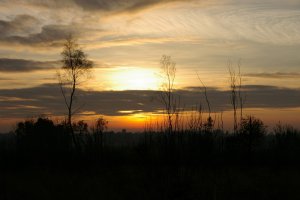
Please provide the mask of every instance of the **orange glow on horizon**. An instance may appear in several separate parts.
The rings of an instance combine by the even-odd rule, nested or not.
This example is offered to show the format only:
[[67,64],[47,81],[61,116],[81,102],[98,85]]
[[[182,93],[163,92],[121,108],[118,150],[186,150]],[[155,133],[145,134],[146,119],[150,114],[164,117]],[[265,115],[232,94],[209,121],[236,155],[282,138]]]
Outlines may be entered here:
[[[109,116],[101,115],[104,119],[108,121],[108,131],[120,131],[125,129],[129,132],[141,132],[150,127],[155,131],[159,130],[163,123],[165,118],[163,113],[147,113],[139,112],[121,116]],[[251,115],[258,118],[262,120],[267,127],[269,131],[272,131],[274,126],[279,122],[283,124],[289,124],[299,129],[300,128],[299,121],[298,117],[300,112],[300,108],[279,108],[275,109],[271,108],[248,108],[244,110],[244,117]],[[95,121],[99,116],[94,113],[90,113],[90,115],[75,115],[73,121],[75,122],[79,120],[83,120],[88,123],[89,127],[93,127]],[[233,111],[224,111],[223,116],[224,130],[232,131],[233,127],[232,118],[233,120]],[[8,118],[1,121],[0,125],[5,125],[7,128],[3,131],[12,131],[16,127],[16,123],[22,121],[27,120],[22,118],[16,119]],[[180,122],[183,128],[189,128],[187,123],[190,119],[192,111],[187,111],[181,115]],[[221,113],[212,113],[211,116],[215,123],[215,128],[221,128]],[[53,116],[49,118],[56,123],[60,123],[64,118],[63,116]],[[204,124],[208,116],[208,113],[203,113],[202,118]],[[89,112],[85,112],[84,114],[89,114]],[[33,118],[26,118],[29,119],[35,119]]]

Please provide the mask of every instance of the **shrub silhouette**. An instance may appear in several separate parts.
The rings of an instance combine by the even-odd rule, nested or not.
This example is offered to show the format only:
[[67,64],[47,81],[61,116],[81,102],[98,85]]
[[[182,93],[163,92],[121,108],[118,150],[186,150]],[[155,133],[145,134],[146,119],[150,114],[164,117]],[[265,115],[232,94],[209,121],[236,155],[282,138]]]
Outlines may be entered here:
[[281,159],[289,157],[291,158],[296,157],[299,155],[300,151],[300,135],[298,131],[291,126],[289,125],[283,125],[280,123],[278,123],[273,130],[274,134],[274,143],[275,147],[274,151],[276,152],[277,156],[281,158]]
[[258,146],[265,135],[266,133],[266,128],[264,125],[263,121],[252,116],[248,116],[248,117],[242,119],[240,126],[240,136],[241,136],[244,143],[245,144],[248,151],[249,152],[251,152],[255,150]]
[[38,118],[36,121],[32,120],[27,120],[24,122],[19,122],[15,131],[17,138],[17,145],[18,153],[23,156],[28,157],[26,156],[33,157],[37,157],[42,160],[47,157],[53,158],[62,154],[67,151],[70,146],[70,137],[68,132],[66,132],[66,126],[62,124],[56,125],[53,122],[53,121],[47,118]]

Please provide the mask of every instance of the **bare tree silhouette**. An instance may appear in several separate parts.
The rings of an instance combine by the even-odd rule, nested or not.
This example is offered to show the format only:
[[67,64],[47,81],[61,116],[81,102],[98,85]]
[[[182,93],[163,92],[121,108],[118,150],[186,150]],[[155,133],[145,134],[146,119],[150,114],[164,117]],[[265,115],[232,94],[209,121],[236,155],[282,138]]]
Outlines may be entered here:
[[[244,106],[246,98],[245,97],[242,90],[243,78],[241,71],[241,61],[238,61],[237,65],[238,71],[237,73],[230,61],[229,61],[227,65],[228,65],[228,67],[230,78],[230,83],[231,99],[231,103],[233,108],[234,128],[234,133],[237,133],[239,127],[239,123],[241,125],[244,118],[243,117]],[[240,119],[238,124],[238,122],[238,109],[240,109]]]
[[238,128],[237,116],[238,102],[238,77],[235,71],[232,66],[232,64],[229,60],[227,65],[229,70],[230,80],[230,90],[231,94],[230,98],[233,109],[233,120],[234,132],[236,135]]
[[207,92],[207,88],[203,81],[201,79],[198,73],[197,74],[198,80],[200,81],[204,89],[204,92],[205,100],[207,104],[209,115],[206,122],[205,122],[204,126],[207,131],[211,131],[211,129],[212,129],[214,125],[214,121],[211,117],[211,106],[210,102],[208,98]]
[[77,43],[75,39],[70,35],[65,41],[63,50],[61,53],[63,66],[61,71],[58,73],[58,77],[59,83],[61,90],[61,92],[64,98],[64,102],[67,108],[68,112],[68,116],[67,123],[70,129],[75,147],[77,144],[76,140],[72,126],[72,116],[81,108],[74,108],[74,102],[76,95],[76,91],[78,87],[82,82],[82,79],[87,75],[89,71],[93,66],[93,62],[87,59],[87,56],[82,50]]
[[243,81],[243,76],[241,72],[241,61],[239,61],[238,64],[238,92],[240,107],[240,122],[241,124],[243,119],[243,115],[244,105],[246,100],[246,96],[241,93],[243,93],[242,89]]
[[174,84],[176,73],[176,63],[172,61],[171,57],[169,56],[163,55],[160,62],[162,71],[163,71],[163,81],[162,88],[160,94],[160,99],[162,102],[164,106],[167,117],[167,123],[166,121],[167,131],[168,133],[172,133],[174,130],[174,115],[175,117],[177,113],[178,115],[179,98],[175,96],[174,91]]

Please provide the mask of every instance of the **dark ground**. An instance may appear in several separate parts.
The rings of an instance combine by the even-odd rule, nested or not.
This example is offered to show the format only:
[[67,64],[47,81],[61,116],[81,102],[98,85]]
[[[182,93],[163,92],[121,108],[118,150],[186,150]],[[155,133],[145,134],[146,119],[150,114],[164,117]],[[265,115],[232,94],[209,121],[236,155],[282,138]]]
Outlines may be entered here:
[[114,200],[135,200],[157,200],[201,200],[295,200],[300,199],[300,133],[290,127],[279,127],[275,133],[267,133],[260,127],[249,127],[247,123],[246,129],[236,134],[225,133],[219,130],[187,131],[168,133],[149,133],[138,134],[124,133],[80,132],[76,134],[78,146],[74,146],[71,135],[63,125],[55,125],[51,120],[45,119],[36,120],[18,124],[18,128],[12,133],[0,136],[0,200],[37,200],[78,199],[91,200],[95,199]]
[[183,199],[187,200],[191,199],[221,199],[232,200],[236,199],[251,200],[265,200],[300,199],[299,180],[300,182],[300,171],[297,166],[281,167],[243,166],[209,167],[188,167],[177,168],[170,166],[135,166],[126,165],[122,166],[108,166],[104,167],[86,166],[80,169],[44,168],[25,167],[25,168],[1,170],[1,194],[0,199],[5,200],[30,200],[41,199],[45,200],[64,199],[105,199],[109,200],[126,199]]

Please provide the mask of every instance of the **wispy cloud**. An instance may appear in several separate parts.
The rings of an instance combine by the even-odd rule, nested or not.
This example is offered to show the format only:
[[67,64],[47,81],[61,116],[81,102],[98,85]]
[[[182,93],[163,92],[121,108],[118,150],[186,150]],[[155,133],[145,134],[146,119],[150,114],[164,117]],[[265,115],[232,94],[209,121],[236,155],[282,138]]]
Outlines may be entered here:
[[[29,13],[30,9],[24,9],[25,15],[20,15],[16,13],[18,9],[13,11],[0,21],[0,41],[11,44],[32,45],[41,46],[39,45],[58,46],[63,39],[70,33],[77,35],[89,42],[88,45],[92,45],[97,41],[98,43],[105,42],[107,37],[115,38],[115,43],[124,38],[138,38],[138,40],[148,42],[147,38],[151,37],[156,38],[175,38],[178,40],[185,38],[192,38],[203,41],[208,40],[222,41],[249,42],[269,44],[290,45],[300,44],[300,10],[288,8],[282,5],[298,5],[297,1],[292,0],[282,3],[276,0],[274,4],[267,0],[253,2],[248,0],[243,1],[229,0],[220,1],[213,6],[203,7],[198,4],[193,4],[199,2],[211,2],[212,0],[115,0],[108,1],[106,0],[86,0],[48,1],[28,0],[24,1],[16,0],[11,1],[2,1],[3,5],[18,5],[17,7],[23,8],[27,6],[36,6],[36,10],[41,9],[45,14],[42,18],[38,12]],[[148,12],[135,16],[131,16],[131,12],[142,11],[147,8],[159,5],[174,4],[182,2],[182,6],[172,7],[165,7],[154,12]],[[113,17],[111,22],[104,19],[114,15],[105,14],[106,12],[113,13],[126,13],[119,17]],[[67,13],[57,9],[59,8],[70,9]],[[91,33],[95,35],[91,40]],[[105,38],[101,31],[105,32]],[[109,41],[113,45],[115,45],[113,41]],[[194,2],[191,4],[186,2]]]
[[[193,8],[189,7],[177,9],[180,14],[175,16],[173,12],[169,12],[167,11],[159,13],[150,13],[141,19],[134,22],[134,26],[128,27],[139,27],[139,29],[130,31],[137,31],[137,33],[147,34],[147,30],[156,34],[174,36],[196,37],[208,40],[212,40],[247,41],[261,43],[265,43],[287,45],[299,44],[300,38],[300,11],[257,4],[249,5],[238,4],[236,5],[216,6],[204,8],[199,7]],[[140,27],[148,27],[143,29]]]

